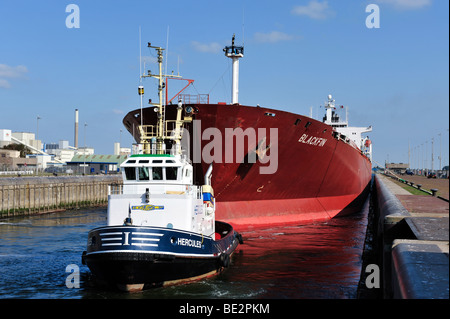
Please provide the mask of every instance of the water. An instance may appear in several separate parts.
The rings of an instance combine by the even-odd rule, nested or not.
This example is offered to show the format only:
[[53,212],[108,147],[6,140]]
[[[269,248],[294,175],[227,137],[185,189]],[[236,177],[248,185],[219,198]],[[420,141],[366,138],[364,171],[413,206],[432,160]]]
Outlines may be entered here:
[[[262,298],[285,299],[300,298],[329,299],[356,298],[358,284],[361,268],[361,256],[364,242],[367,220],[367,211],[349,217],[334,219],[327,222],[304,225],[295,225],[243,231],[244,245],[240,245],[232,260],[232,266],[223,273],[214,278],[187,285],[153,289],[134,294],[103,290],[92,286],[87,266],[81,264],[81,254],[85,249],[88,230],[106,224],[106,209],[94,209],[92,210],[76,210],[42,215],[8,219],[0,221],[0,298],[54,299],[65,298],[85,299],[98,298],[131,298],[135,299],[160,298],[171,298],[188,299],[197,298],[258,299]],[[66,267],[71,264],[79,265],[80,272],[80,288],[66,288]]]

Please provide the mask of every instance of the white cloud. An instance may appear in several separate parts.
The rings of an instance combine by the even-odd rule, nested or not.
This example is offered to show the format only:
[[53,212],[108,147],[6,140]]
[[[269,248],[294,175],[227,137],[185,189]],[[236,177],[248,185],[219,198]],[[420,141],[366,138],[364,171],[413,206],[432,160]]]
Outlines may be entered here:
[[328,1],[319,2],[318,0],[311,0],[308,5],[304,6],[295,6],[291,11],[292,14],[301,16],[305,15],[313,19],[319,19],[317,20],[325,19],[334,15],[334,11],[331,10],[328,4]]
[[282,32],[276,31],[271,31],[273,32],[265,33],[255,33],[254,38],[257,42],[262,43],[275,43],[283,41],[290,41],[295,39],[299,37],[291,35]]
[[377,0],[378,3],[385,3],[391,5],[392,5],[396,8],[402,10],[419,9],[432,4],[432,0]]
[[20,78],[24,76],[24,74],[28,72],[28,70],[25,66],[21,65],[14,67],[9,66],[5,64],[0,64],[0,87],[3,88],[9,88],[12,86],[11,85],[7,79]]
[[0,77],[5,78],[14,78],[21,77],[23,74],[28,72],[27,68],[25,66],[21,65],[20,65],[16,67],[12,67],[5,64],[0,64]]
[[224,46],[216,42],[208,43],[209,44],[202,43],[195,41],[191,41],[191,46],[197,51],[207,53],[217,53],[221,52]]
[[7,80],[3,79],[0,78],[0,88],[10,88],[11,86],[9,82]]

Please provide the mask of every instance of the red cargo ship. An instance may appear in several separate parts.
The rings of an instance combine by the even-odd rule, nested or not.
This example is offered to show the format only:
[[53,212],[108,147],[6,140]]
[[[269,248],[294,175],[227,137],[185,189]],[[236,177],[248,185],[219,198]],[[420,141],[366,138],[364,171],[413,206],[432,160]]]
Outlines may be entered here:
[[[186,96],[176,94],[181,103],[177,105],[167,104],[163,113],[166,130],[166,139],[159,141],[152,140],[150,132],[154,129],[159,118],[153,107],[137,109],[128,113],[123,120],[124,125],[138,143],[152,147],[161,148],[161,152],[168,152],[175,147],[169,135],[179,134],[170,130],[170,122],[183,121],[185,142],[181,147],[194,164],[195,178],[200,182],[212,161],[213,167],[212,185],[215,193],[216,218],[232,224],[237,228],[278,224],[321,221],[358,211],[366,197],[371,176],[371,142],[367,137],[363,139],[362,134],[371,131],[373,127],[349,127],[347,121],[342,121],[337,114],[333,98],[330,94],[325,105],[326,114],[322,122],[305,116],[262,107],[243,106],[238,103],[238,59],[243,57],[243,47],[235,46],[233,37],[233,45],[224,49],[226,56],[233,60],[232,104],[209,104],[209,97],[202,104],[200,97],[195,103],[187,104]],[[185,117],[177,118],[178,107],[183,107]],[[160,88],[160,100],[162,97],[162,88]]]

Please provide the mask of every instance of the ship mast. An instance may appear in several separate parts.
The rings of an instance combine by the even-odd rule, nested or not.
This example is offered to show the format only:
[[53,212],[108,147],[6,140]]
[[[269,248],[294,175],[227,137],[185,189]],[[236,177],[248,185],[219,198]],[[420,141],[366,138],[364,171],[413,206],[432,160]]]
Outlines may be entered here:
[[335,108],[335,101],[332,97],[332,95],[328,95],[328,100],[325,105],[326,113],[326,117],[324,123],[330,125],[332,125],[332,110],[336,109]]
[[235,46],[234,42],[235,40],[235,34],[233,34],[232,41],[232,46],[227,46],[222,50],[225,52],[225,56],[232,59],[232,104],[238,104],[239,84],[239,59],[244,57],[244,46]]
[[[180,146],[181,134],[181,125],[185,122],[181,120],[181,113],[182,109],[181,102],[178,104],[177,111],[177,119],[175,122],[175,128],[174,133],[170,137],[168,132],[166,132],[165,122],[165,106],[163,103],[163,91],[165,87],[164,78],[170,77],[171,78],[182,78],[178,75],[164,75],[162,71],[163,55],[164,48],[154,46],[153,47],[149,41],[148,48],[156,49],[158,58],[157,59],[159,70],[159,74],[152,74],[150,69],[147,74],[142,74],[141,78],[151,77],[158,79],[158,95],[159,99],[158,103],[153,103],[149,100],[149,104],[155,106],[154,110],[157,114],[158,122],[157,120],[156,131],[153,125],[139,125],[140,135],[140,143],[143,144],[143,154],[151,154],[151,145],[152,139],[156,139],[156,154],[165,154],[164,145],[164,139],[171,139],[175,141],[176,145],[176,153],[181,152]],[[139,95],[143,96],[144,92],[143,86],[139,86]]]

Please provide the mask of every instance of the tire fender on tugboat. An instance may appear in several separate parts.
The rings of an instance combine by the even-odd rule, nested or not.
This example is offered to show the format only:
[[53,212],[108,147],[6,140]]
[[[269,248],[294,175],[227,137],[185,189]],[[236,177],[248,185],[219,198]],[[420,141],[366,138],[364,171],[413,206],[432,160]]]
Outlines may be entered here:
[[240,245],[241,244],[242,245],[244,243],[243,238],[241,234],[237,233],[236,237],[238,240]]
[[221,255],[220,255],[219,259],[221,267],[228,268],[230,264],[230,256],[228,254],[224,253]]

